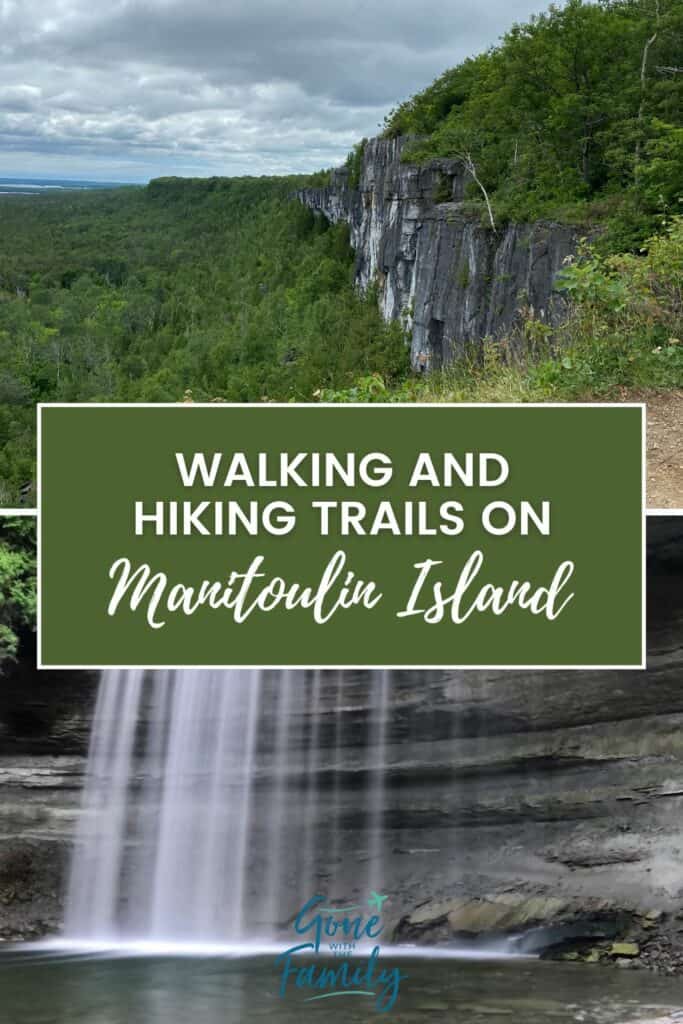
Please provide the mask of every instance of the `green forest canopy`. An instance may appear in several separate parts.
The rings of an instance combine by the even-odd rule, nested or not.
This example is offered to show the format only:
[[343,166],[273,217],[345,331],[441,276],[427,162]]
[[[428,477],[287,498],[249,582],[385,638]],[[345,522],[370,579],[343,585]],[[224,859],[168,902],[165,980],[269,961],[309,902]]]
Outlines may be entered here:
[[419,136],[407,158],[471,156],[484,185],[492,196],[500,219],[532,220],[545,215],[584,222],[590,217],[610,220],[612,249],[630,248],[654,231],[660,214],[676,212],[683,186],[683,0],[569,0],[522,24],[515,25],[502,39],[501,43],[445,72],[427,89],[397,107],[386,119],[385,134]]
[[35,629],[36,595],[36,541],[35,530],[36,520],[31,516],[16,517],[0,517],[0,672],[4,663],[16,656],[22,631]]
[[407,373],[408,358],[401,326],[383,324],[374,296],[359,297],[353,285],[353,258],[346,226],[330,226],[290,196],[301,179],[160,179],[143,188],[0,200],[0,486],[0,504],[10,505],[33,477],[36,402],[57,401],[180,401],[189,389],[194,400],[260,401],[265,399],[312,401],[317,388],[349,386],[359,374],[379,372],[389,380]]

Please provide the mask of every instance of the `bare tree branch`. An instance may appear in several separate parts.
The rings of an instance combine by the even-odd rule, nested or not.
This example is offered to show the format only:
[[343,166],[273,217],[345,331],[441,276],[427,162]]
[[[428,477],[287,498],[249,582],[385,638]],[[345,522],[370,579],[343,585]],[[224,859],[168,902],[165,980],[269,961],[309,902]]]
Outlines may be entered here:
[[659,0],[655,0],[655,30],[653,34],[646,42],[642,54],[640,78],[640,102],[638,114],[638,137],[636,145],[635,163],[637,172],[640,161],[642,142],[642,125],[644,117],[646,96],[647,76],[647,70],[649,51],[656,41],[658,36],[660,24],[660,5]]
[[462,162],[465,168],[477,185],[482,193],[487,207],[489,220],[493,231],[496,232],[496,225],[493,212],[492,207],[488,193],[484,185],[478,175],[475,163],[469,150],[455,155]]

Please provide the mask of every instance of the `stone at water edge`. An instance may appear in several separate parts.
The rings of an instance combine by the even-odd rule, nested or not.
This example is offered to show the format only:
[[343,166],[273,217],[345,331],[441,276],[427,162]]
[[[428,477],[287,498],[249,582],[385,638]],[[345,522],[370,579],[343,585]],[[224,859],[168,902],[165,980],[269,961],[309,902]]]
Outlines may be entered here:
[[622,1022],[624,1024],[683,1024],[683,1011],[679,1012],[674,1011],[671,1015],[646,1020]]
[[638,944],[631,942],[617,942],[612,944],[610,951],[610,955],[618,957],[637,957],[641,953]]

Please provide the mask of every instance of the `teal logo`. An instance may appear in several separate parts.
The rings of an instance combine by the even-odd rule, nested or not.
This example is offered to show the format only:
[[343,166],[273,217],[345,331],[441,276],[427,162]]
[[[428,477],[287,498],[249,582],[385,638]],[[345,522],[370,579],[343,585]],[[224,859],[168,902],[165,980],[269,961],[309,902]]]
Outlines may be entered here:
[[323,895],[315,895],[304,904],[296,915],[292,926],[295,933],[302,940],[292,945],[275,959],[281,973],[279,994],[282,999],[295,989],[301,992],[306,1003],[347,996],[372,999],[377,1012],[388,1012],[396,1003],[401,982],[405,977],[396,966],[381,966],[379,938],[383,930],[382,913],[384,903],[389,897],[373,891],[365,903],[339,907],[331,906]]

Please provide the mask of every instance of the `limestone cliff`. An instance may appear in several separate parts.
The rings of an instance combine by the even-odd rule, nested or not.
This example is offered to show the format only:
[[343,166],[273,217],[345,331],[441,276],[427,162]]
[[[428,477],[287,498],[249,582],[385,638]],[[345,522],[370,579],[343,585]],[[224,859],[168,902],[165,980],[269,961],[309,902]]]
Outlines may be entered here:
[[35,672],[33,652],[29,643],[25,658],[0,678],[0,941],[12,938],[33,938],[60,929],[66,870],[80,805],[89,734],[94,705],[96,677],[88,673]]
[[456,160],[434,160],[422,166],[401,161],[407,139],[374,139],[367,142],[363,154],[358,187],[351,187],[346,167],[333,171],[328,187],[301,190],[297,196],[309,207],[334,222],[347,221],[356,258],[356,282],[363,289],[376,284],[382,313],[386,319],[404,319],[411,333],[411,361],[417,370],[437,367],[459,357],[470,344],[503,334],[513,325],[522,307],[533,307],[536,317],[553,319],[559,306],[552,285],[565,257],[576,249],[576,233],[566,226],[544,222],[508,226],[495,233],[462,208],[467,178]]

